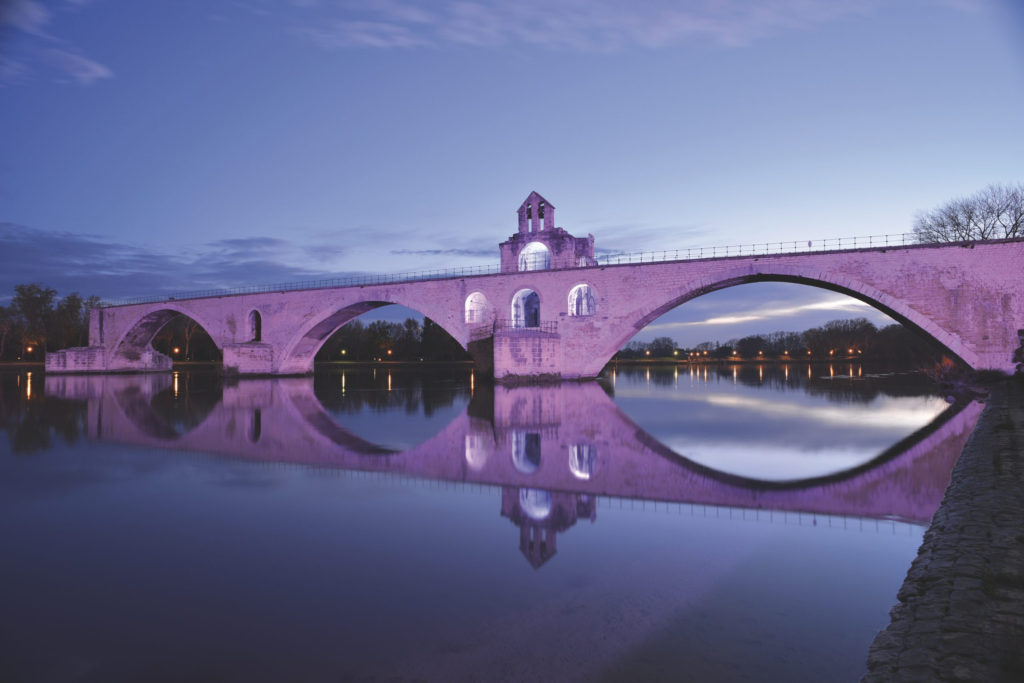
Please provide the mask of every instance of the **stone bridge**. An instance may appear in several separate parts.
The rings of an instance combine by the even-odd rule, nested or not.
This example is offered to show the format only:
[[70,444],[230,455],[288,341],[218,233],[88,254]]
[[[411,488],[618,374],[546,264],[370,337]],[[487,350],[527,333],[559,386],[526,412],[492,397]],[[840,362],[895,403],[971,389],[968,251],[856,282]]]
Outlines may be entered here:
[[640,263],[598,263],[594,258],[594,237],[577,238],[554,226],[554,206],[533,192],[519,209],[519,231],[500,246],[500,272],[421,280],[185,298],[96,309],[90,319],[90,346],[47,355],[48,372],[104,372],[170,370],[171,359],[151,348],[156,333],[175,316],[185,314],[201,324],[222,351],[225,368],[244,374],[296,375],[311,372],[315,353],[340,327],[369,310],[400,303],[434,320],[470,352],[481,371],[499,377],[550,374],[568,378],[595,377],[615,352],[652,321],[673,308],[709,292],[746,283],[772,281],[798,283],[843,293],[870,304],[940,345],[948,355],[973,368],[1012,371],[1024,331],[1024,239],[968,243],[886,246],[829,251],[683,259]]
[[281,463],[386,473],[431,480],[500,486],[512,492],[537,492],[585,501],[602,496],[669,502],[879,518],[893,517],[926,524],[940,504],[952,467],[982,410],[978,403],[951,406],[934,421],[860,467],[818,478],[784,482],[759,481],[719,472],[698,464],[664,446],[625,415],[596,382],[524,387],[479,385],[467,409],[430,440],[400,453],[358,438],[331,417],[314,394],[312,378],[252,379],[224,387],[222,396],[199,424],[186,432],[171,424],[154,405],[154,396],[178,391],[176,374],[164,374],[84,376],[50,375],[45,378],[46,396],[87,401],[87,431],[90,439],[150,448],[204,453],[256,462]]

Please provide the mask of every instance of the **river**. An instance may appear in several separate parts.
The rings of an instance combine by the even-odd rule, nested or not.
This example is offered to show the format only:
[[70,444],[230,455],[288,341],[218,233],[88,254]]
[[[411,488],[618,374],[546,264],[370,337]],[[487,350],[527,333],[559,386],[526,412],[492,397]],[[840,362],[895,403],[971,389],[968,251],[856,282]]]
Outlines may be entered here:
[[328,365],[303,378],[229,379],[201,366],[152,375],[46,376],[38,369],[0,369],[0,579],[0,681],[795,681],[856,681],[864,673],[867,648],[887,616],[981,406],[945,398],[923,376],[860,364],[786,365],[622,365],[608,368],[598,381],[508,388],[479,380],[469,365]]

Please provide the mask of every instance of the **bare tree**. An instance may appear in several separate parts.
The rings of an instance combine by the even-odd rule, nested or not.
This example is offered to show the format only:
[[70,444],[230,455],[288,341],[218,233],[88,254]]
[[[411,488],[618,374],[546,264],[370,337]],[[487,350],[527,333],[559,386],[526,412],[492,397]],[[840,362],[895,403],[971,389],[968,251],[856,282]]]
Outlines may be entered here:
[[1024,182],[1013,185],[992,184],[970,196],[952,199],[931,210],[917,213],[914,219],[913,232],[918,242],[925,243],[967,241],[1024,237]]
[[185,359],[190,361],[189,350],[190,341],[193,336],[200,328],[199,324],[192,319],[186,317],[183,327],[183,333],[185,340]]

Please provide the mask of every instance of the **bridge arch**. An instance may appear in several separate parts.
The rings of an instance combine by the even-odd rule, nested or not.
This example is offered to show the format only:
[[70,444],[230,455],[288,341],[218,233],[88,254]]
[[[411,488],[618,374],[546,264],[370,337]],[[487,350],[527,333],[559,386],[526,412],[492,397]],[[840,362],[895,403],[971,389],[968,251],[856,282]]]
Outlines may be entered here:
[[429,318],[447,332],[465,349],[467,344],[466,335],[462,320],[465,314],[461,302],[452,310],[438,310],[433,306],[405,299],[391,300],[385,297],[376,297],[373,299],[325,307],[323,312],[300,327],[283,347],[278,374],[306,374],[312,370],[315,355],[327,340],[346,324],[367,312],[389,305],[401,305],[416,311]]
[[645,327],[663,314],[689,301],[709,293],[735,286],[760,282],[784,282],[815,287],[841,293],[864,302],[914,330],[939,345],[956,360],[973,368],[982,367],[980,358],[956,336],[943,329],[928,317],[903,301],[867,284],[844,275],[833,274],[806,267],[775,264],[769,262],[717,272],[670,289],[651,303],[635,309],[595,352],[595,367],[589,375],[598,372],[617,351]]
[[209,336],[218,349],[223,349],[223,342],[218,342],[212,330],[217,329],[212,327],[197,313],[172,303],[166,302],[157,307],[139,315],[127,326],[114,347],[113,358],[128,361],[138,361],[150,347],[158,332],[179,315],[183,315],[195,321]]

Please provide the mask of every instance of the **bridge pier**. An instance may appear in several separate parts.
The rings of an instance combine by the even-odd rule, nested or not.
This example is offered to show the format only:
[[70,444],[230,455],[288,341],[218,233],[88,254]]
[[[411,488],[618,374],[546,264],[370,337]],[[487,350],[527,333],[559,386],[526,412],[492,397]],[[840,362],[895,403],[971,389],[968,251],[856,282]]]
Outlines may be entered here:
[[172,369],[173,359],[151,348],[144,349],[133,357],[118,356],[108,359],[105,348],[101,346],[90,346],[73,348],[47,353],[45,360],[45,368],[48,373],[94,373],[117,372],[166,372]]

